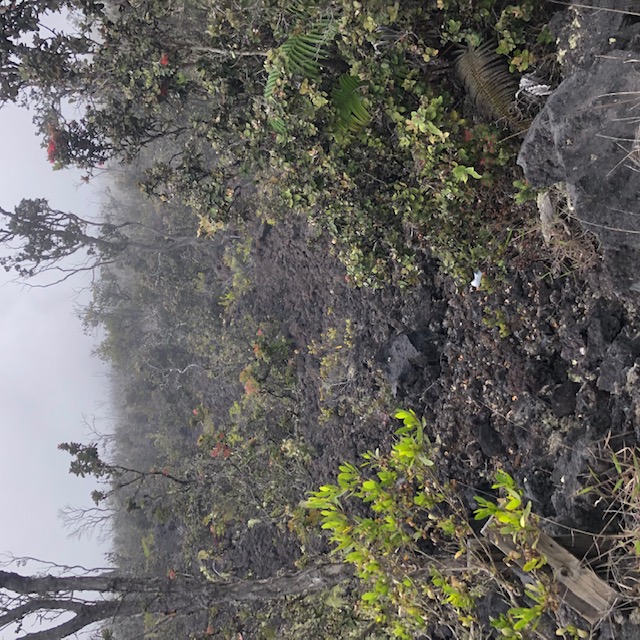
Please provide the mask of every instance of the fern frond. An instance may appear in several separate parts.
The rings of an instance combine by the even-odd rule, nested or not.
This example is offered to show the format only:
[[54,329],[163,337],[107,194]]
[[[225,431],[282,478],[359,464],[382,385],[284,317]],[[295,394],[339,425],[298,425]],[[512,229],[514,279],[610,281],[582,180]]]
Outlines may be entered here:
[[[318,16],[322,13],[323,9],[315,2],[309,2],[309,0],[304,0],[296,2],[292,2],[290,0],[283,9],[285,13],[298,19],[298,21],[307,24],[311,21],[317,20]],[[337,12],[334,6],[332,12],[335,16]]]
[[338,118],[337,126],[339,130],[345,130],[356,131],[368,125],[371,120],[371,116],[363,104],[360,96],[357,90],[363,83],[358,78],[345,74],[338,78],[338,86],[334,88],[332,95]]
[[276,87],[281,74],[281,70],[278,66],[273,66],[269,72],[265,86],[264,93],[264,97],[269,98],[273,97],[274,93]]
[[278,117],[271,117],[267,120],[272,129],[277,133],[282,135],[286,135],[287,131],[286,126],[282,118]]
[[274,55],[268,75],[264,93],[265,98],[273,98],[278,82],[284,71],[304,76],[314,80],[319,79],[321,62],[328,57],[326,46],[335,38],[337,27],[334,19],[324,18],[315,22],[312,30],[307,33],[291,36],[274,51]]
[[291,73],[295,73],[315,79],[319,78],[320,68],[320,61],[326,59],[327,56],[323,46],[325,42],[325,36],[321,33],[309,33],[291,37],[281,45],[280,50],[284,55],[288,69]]
[[478,47],[468,47],[459,54],[455,61],[455,67],[469,95],[478,108],[487,116],[497,119],[503,119],[512,124],[515,120],[513,110],[515,95],[518,88],[518,81],[508,70],[503,58],[495,53],[495,47],[490,43],[486,43]]
[[298,18],[303,19],[308,19],[310,16],[309,8],[306,3],[300,2],[292,3],[285,7],[285,12]]

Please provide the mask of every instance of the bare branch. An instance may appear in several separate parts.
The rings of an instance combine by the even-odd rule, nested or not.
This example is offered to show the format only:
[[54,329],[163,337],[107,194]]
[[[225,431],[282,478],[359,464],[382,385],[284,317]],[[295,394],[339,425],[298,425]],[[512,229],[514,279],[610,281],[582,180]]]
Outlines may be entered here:
[[71,611],[79,613],[83,610],[86,605],[77,601],[65,599],[34,599],[28,601],[21,605],[0,616],[0,628],[3,628],[12,623],[23,620],[27,616],[42,610],[56,611],[59,610]]
[[114,601],[110,601],[91,605],[85,605],[78,614],[69,620],[53,628],[33,633],[28,633],[22,636],[19,640],[60,640],[74,634],[88,626],[94,623],[105,619],[117,613],[123,615],[131,615],[136,609],[135,603],[127,603],[123,606],[121,602]]

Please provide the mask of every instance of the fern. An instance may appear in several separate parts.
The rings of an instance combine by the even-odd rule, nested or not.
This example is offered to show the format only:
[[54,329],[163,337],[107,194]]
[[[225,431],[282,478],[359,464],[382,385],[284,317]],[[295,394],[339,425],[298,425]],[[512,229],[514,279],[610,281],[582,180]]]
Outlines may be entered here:
[[517,80],[508,70],[501,56],[495,53],[494,47],[490,42],[478,47],[468,47],[456,56],[455,67],[469,95],[476,105],[485,115],[497,119],[502,119],[513,125],[516,120],[513,109],[515,95],[518,88]]
[[287,131],[286,126],[282,118],[278,117],[272,117],[268,119],[268,123],[275,132],[282,135],[286,135]]
[[269,72],[265,86],[264,93],[264,97],[268,99],[269,98],[273,97],[275,89],[277,86],[281,73],[280,67],[274,65]]
[[323,50],[322,46],[325,41],[325,36],[321,33],[310,33],[291,37],[281,45],[280,50],[284,55],[288,69],[292,74],[299,74],[316,80],[319,76],[320,68],[320,60],[326,59],[326,54]]
[[338,130],[343,130],[356,131],[368,125],[371,120],[371,116],[363,104],[360,96],[357,91],[359,87],[363,84],[358,78],[345,74],[338,78],[338,86],[334,88],[332,95],[338,118]]
[[[274,52],[264,91],[264,98],[269,99],[274,98],[276,89],[284,72],[300,75],[316,81],[320,76],[321,62],[327,58],[326,44],[335,37],[336,29],[335,19],[323,18],[315,23],[311,31],[290,37]],[[357,90],[363,84],[358,78],[345,74],[338,78],[338,83],[332,93],[333,101],[337,114],[337,131],[356,131],[368,125],[372,118],[365,107]],[[267,119],[275,132],[285,135],[287,127],[282,119],[273,115]]]
[[300,20],[307,21],[311,19],[314,14],[317,14],[318,10],[317,7],[309,6],[309,2],[298,2],[296,3],[291,3],[286,6],[285,11],[287,13],[294,16]]
[[273,97],[276,87],[285,70],[289,73],[300,75],[315,80],[319,79],[321,62],[328,57],[326,46],[335,36],[337,27],[335,21],[330,18],[323,18],[316,21],[309,32],[291,36],[275,50],[265,87],[264,95],[267,99]]

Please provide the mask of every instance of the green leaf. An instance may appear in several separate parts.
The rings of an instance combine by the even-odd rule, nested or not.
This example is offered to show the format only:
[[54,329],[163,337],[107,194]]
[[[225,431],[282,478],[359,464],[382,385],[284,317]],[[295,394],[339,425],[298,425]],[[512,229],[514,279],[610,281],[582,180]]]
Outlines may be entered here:
[[370,493],[374,492],[378,493],[379,486],[377,482],[373,480],[367,480],[362,483],[362,488],[364,492]]
[[452,174],[455,180],[465,183],[467,182],[469,177],[473,177],[475,179],[480,179],[482,176],[476,172],[473,167],[467,167],[462,165],[458,165],[453,168]]
[[362,552],[357,551],[353,551],[351,552],[345,556],[345,560],[348,562],[355,564],[359,563],[363,560],[363,556]]
[[518,509],[521,505],[521,500],[519,496],[516,497],[511,499],[506,503],[505,508],[507,510],[512,512]]

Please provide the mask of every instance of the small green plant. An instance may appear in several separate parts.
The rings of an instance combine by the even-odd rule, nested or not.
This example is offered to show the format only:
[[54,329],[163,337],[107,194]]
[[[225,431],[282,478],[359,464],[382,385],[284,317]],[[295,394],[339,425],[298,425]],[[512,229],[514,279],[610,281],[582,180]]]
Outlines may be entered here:
[[586,638],[589,638],[590,634],[587,630],[579,628],[572,624],[568,624],[568,625],[561,627],[556,630],[556,636],[571,640],[582,640]]
[[353,357],[353,350],[356,334],[356,329],[352,320],[348,318],[341,322],[327,328],[321,333],[317,340],[312,340],[307,347],[308,354],[317,358],[319,379],[321,383],[319,387],[319,401],[324,414],[321,418],[325,422],[340,402],[344,401],[344,390],[354,382],[356,367]]
[[525,587],[525,597],[534,603],[530,606],[512,607],[504,614],[492,620],[492,625],[506,638],[521,639],[527,637],[525,634],[535,631],[543,615],[555,609],[555,596],[550,579],[545,573],[540,571],[547,563],[546,557],[536,551],[540,532],[538,516],[532,513],[532,501],[525,501],[522,489],[517,486],[512,476],[502,470],[497,470],[492,488],[498,490],[501,494],[495,502],[482,497],[476,496],[478,507],[475,511],[475,519],[480,520],[490,518],[489,526],[503,536],[510,536],[517,550],[510,555],[509,560],[518,561],[524,571],[530,575],[531,583]]
[[[486,576],[493,576],[497,584],[504,584],[504,578],[489,561],[472,555],[474,562],[469,563],[467,557],[472,541],[478,542],[468,521],[468,512],[453,480],[441,480],[438,462],[440,458],[439,445],[427,438],[425,421],[411,411],[399,411],[394,415],[403,422],[396,432],[396,441],[387,455],[370,451],[365,454],[360,465],[345,462],[340,466],[336,484],[324,485],[310,495],[305,504],[308,522],[320,518],[322,528],[328,531],[336,553],[355,566],[356,574],[362,581],[362,608],[394,638],[412,638],[417,633],[426,633],[435,621],[446,621],[462,637],[486,637],[475,605],[488,588]],[[504,471],[497,471],[493,488],[500,493],[496,500],[477,496],[476,520],[491,518],[488,526],[514,542],[514,550],[508,560],[517,562],[530,577],[524,596],[526,601],[522,606],[513,606],[490,623],[503,637],[518,639],[535,630],[543,616],[555,610],[556,601],[553,581],[545,572],[546,558],[536,550],[540,533],[539,520],[513,478]],[[363,505],[367,507],[365,515],[360,515]]]
[[228,269],[231,275],[226,287],[226,291],[221,297],[220,303],[226,309],[230,311],[250,289],[252,283],[251,278],[252,263],[251,260],[251,247],[252,239],[248,234],[242,241],[235,243],[230,243],[226,249],[223,258],[223,262]]
[[[357,574],[364,584],[363,605],[374,619],[388,629],[393,637],[410,638],[434,619],[434,610],[444,604],[460,614],[468,625],[475,624],[471,611],[474,594],[465,584],[465,577],[458,577],[455,582],[441,572],[432,573],[430,584],[424,585],[412,576],[421,563],[421,545],[437,542],[443,551],[453,558],[462,553],[471,530],[453,486],[439,480],[434,459],[438,456],[438,446],[426,437],[424,420],[411,411],[399,411],[394,415],[404,423],[396,432],[397,439],[388,455],[370,451],[363,455],[364,462],[359,466],[349,463],[340,465],[337,484],[323,486],[309,497],[305,504],[308,509],[319,511],[322,519],[322,528],[329,531],[337,553],[355,565]],[[354,499],[368,506],[369,516],[353,516],[347,504]],[[428,597],[427,592],[443,594],[441,603]]]
[[542,617],[555,607],[555,596],[544,582],[536,581],[525,588],[525,596],[534,603],[530,606],[518,607],[511,607],[507,612],[492,620],[492,626],[500,631],[502,637],[513,639],[522,640],[536,630]]
[[520,205],[529,202],[535,201],[538,195],[538,191],[532,188],[526,180],[527,179],[518,179],[513,181],[513,185],[516,190],[515,194],[513,196],[515,203]]
[[[532,505],[531,501],[524,502],[523,491],[516,484],[514,479],[509,474],[502,470],[497,470],[492,488],[499,490],[502,494],[496,502],[479,496],[475,497],[478,507],[475,511],[475,520],[493,518],[493,523],[501,535],[512,537],[513,542],[522,548],[535,549],[539,534],[539,519],[532,511]],[[540,558],[536,558],[531,566],[525,565],[524,570],[528,571],[543,565],[537,564]]]
[[505,339],[511,335],[511,330],[510,330],[505,312],[501,309],[494,309],[486,305],[483,310],[482,322],[484,326],[491,329],[493,328],[498,329],[498,331],[500,338]]

